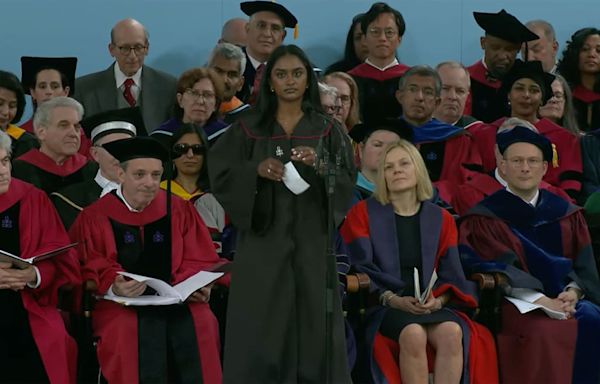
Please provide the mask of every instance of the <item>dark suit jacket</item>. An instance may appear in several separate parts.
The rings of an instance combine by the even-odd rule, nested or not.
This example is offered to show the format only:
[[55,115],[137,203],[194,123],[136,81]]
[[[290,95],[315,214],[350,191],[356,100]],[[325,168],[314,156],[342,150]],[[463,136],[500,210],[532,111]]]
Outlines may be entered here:
[[246,64],[244,72],[244,83],[241,90],[237,92],[236,97],[237,97],[244,102],[247,103],[250,95],[256,73],[256,70],[252,64],[252,63],[245,48],[243,48],[244,53],[246,56]]
[[[156,129],[160,124],[171,116],[176,94],[176,80],[173,76],[144,65],[141,80],[141,109],[146,129],[149,133]],[[76,80],[75,93],[73,97],[79,101],[85,109],[85,115],[89,117],[97,113],[118,108],[119,90],[115,87],[114,63],[105,70],[82,76]]]

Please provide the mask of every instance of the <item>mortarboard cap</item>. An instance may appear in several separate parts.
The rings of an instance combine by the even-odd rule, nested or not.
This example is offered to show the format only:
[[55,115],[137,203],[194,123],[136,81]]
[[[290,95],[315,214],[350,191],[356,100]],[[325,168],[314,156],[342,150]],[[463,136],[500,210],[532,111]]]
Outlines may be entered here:
[[94,143],[102,137],[112,133],[125,133],[133,136],[148,136],[144,124],[142,115],[139,107],[126,108],[101,112],[86,118],[81,121],[81,125],[84,130],[87,137]]
[[387,118],[370,122],[356,124],[348,133],[351,138],[357,143],[360,143],[367,139],[372,133],[378,130],[386,130],[397,134],[401,138],[411,142],[413,138],[413,131],[411,126],[407,124],[404,120],[395,118]]
[[507,41],[518,44],[525,42],[539,39],[539,36],[534,33],[524,25],[514,16],[502,9],[500,12],[496,13],[473,12],[475,20],[480,27],[488,34]]
[[149,137],[134,137],[126,139],[120,140],[107,143],[102,146],[121,163],[129,160],[141,158],[151,158],[158,159],[164,162],[168,161],[169,157],[169,154],[166,148],[153,138]]
[[241,10],[247,15],[251,16],[255,13],[263,11],[271,12],[277,14],[283,21],[285,27],[290,28],[295,28],[297,24],[297,20],[295,16],[286,8],[282,5],[271,1],[248,1],[240,3]]
[[542,90],[543,97],[542,104],[545,104],[552,96],[551,84],[555,80],[555,76],[544,71],[540,61],[530,61],[524,62],[518,59],[517,59],[512,67],[507,74],[503,77],[502,82],[501,90],[504,94],[508,94],[514,83],[520,79],[528,78],[536,82]]
[[39,57],[21,56],[21,82],[26,93],[29,94],[29,89],[34,87],[37,74],[41,71],[47,69],[52,69],[56,70],[66,77],[68,84],[63,84],[63,86],[69,86],[70,90],[70,94],[74,94],[75,80],[75,75],[77,63],[77,57]]
[[516,126],[509,130],[500,132],[496,136],[496,143],[501,154],[503,154],[509,146],[515,143],[523,142],[532,144],[538,147],[542,151],[544,160],[550,162],[553,160],[553,147],[550,141],[542,135],[526,127],[520,126]]

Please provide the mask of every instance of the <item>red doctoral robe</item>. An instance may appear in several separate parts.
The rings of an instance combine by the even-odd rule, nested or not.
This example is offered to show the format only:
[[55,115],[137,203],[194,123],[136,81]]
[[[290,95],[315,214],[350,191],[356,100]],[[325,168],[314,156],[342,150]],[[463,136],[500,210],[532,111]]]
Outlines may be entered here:
[[[56,307],[58,287],[67,286],[78,286],[80,282],[79,267],[74,251],[70,251],[36,263],[40,274],[41,281],[39,287],[33,289],[28,287],[20,291],[23,304],[28,316],[33,338],[38,349],[47,375],[51,383],[76,383],[77,348],[74,340],[68,335],[62,318]],[[4,212],[18,203],[20,203],[18,221],[20,257],[25,259],[66,245],[70,242],[58,215],[46,195],[30,184],[12,178],[8,192],[0,195],[0,213]],[[5,345],[1,348],[10,348]]]
[[[131,212],[115,194],[108,194],[82,211],[69,231],[72,238],[80,240],[79,256],[83,264],[82,273],[84,279],[95,281],[98,294],[105,294],[114,281],[118,271],[124,270],[119,263],[112,222],[116,222],[126,225],[140,227],[164,218],[166,214],[166,193],[160,190],[154,200],[141,212]],[[138,335],[137,309],[122,306],[114,302],[99,300],[95,306],[93,316],[93,330],[98,339],[97,354],[104,377],[111,383],[138,383],[138,339],[132,335]],[[174,196],[172,200],[172,224],[171,285],[177,284],[201,270],[205,270],[219,261],[206,227],[190,203]],[[207,303],[187,303],[192,318],[200,359],[198,364],[201,368],[204,384],[221,383],[221,365],[219,359],[219,347],[218,324]]]

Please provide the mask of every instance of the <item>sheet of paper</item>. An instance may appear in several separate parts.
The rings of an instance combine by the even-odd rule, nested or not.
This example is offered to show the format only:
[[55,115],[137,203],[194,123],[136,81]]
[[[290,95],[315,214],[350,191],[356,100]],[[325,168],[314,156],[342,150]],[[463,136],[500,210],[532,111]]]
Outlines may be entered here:
[[201,271],[190,277],[184,281],[174,286],[174,289],[178,292],[180,296],[182,301],[183,301],[194,292],[203,287],[209,284],[215,280],[221,277],[225,273],[219,272],[215,272]]
[[175,297],[179,299],[179,294],[173,287],[161,280],[149,277],[126,272],[117,272],[119,274],[137,281],[146,283],[146,285],[154,289],[160,296],[167,297]]
[[413,273],[414,283],[414,287],[415,297],[420,303],[421,301],[421,292],[420,285],[419,272],[417,268],[415,266]]
[[428,285],[425,291],[421,296],[421,300],[420,303],[423,304],[427,301],[428,297],[431,295],[433,287],[436,282],[438,278],[436,270],[434,270]]
[[546,313],[550,317],[556,319],[562,320],[567,319],[566,315],[562,312],[555,311],[551,309],[535,303],[530,303],[526,301],[511,297],[504,297],[509,301],[518,309],[520,313],[524,314],[532,311],[538,309],[540,309]]
[[291,161],[286,163],[284,167],[285,169],[284,174],[282,180],[288,189],[295,194],[298,195],[302,193],[307,190],[310,186],[300,175],[295,167]]
[[120,304],[127,306],[156,306],[177,304],[181,302],[178,297],[174,297],[152,296],[144,295],[136,297],[125,297],[107,294],[103,296],[104,299],[113,301]]

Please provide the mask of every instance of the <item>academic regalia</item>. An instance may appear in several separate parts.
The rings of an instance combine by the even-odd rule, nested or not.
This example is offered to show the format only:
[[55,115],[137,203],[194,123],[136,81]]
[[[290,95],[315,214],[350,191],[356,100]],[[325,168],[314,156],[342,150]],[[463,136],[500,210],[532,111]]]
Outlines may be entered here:
[[586,199],[593,193],[600,190],[600,130],[596,130],[591,132],[590,132],[580,138],[582,162],[583,174],[582,190],[579,199],[580,205],[585,204]]
[[[559,343],[552,335],[561,334],[561,327],[569,327],[568,321],[557,321],[547,318],[555,327],[553,332],[540,333],[538,328],[528,327],[528,315],[517,315],[521,326],[519,330],[503,330],[498,336],[500,360],[505,356],[523,355],[535,356],[535,360],[503,367],[503,375],[513,378],[518,377],[524,382],[587,382],[598,382],[600,378],[600,367],[595,363],[600,352],[600,309],[597,305],[600,301],[600,283],[592,252],[588,230],[580,208],[545,190],[539,190],[538,204],[534,207],[504,189],[487,197],[465,215],[460,222],[460,236],[461,254],[467,273],[478,272],[500,272],[506,276],[512,288],[527,288],[542,292],[552,298],[561,293],[570,281],[575,281],[585,294],[584,299],[578,301],[574,317],[577,321],[577,338],[575,344],[573,372],[557,380],[565,359],[569,359],[569,346]],[[550,357],[562,354],[562,361],[552,361]]]
[[476,125],[477,123],[481,123],[481,121],[469,115],[463,115],[452,125],[466,129],[468,129],[472,126]]
[[[171,138],[178,128],[182,126],[183,124],[181,120],[176,118],[171,118],[161,124],[159,128],[151,132],[150,136],[156,139],[168,148],[170,147],[170,142]],[[210,146],[215,142],[217,138],[229,129],[230,125],[219,119],[210,119],[202,128],[202,132],[205,134]]]
[[13,163],[13,176],[22,180],[28,182],[41,189],[48,194],[59,190],[69,185],[94,178],[98,169],[97,164],[89,161],[79,153],[77,153],[67,158],[62,165],[58,165],[49,157],[41,152],[37,149],[33,149],[16,159]]
[[389,117],[394,118],[402,114],[402,108],[396,99],[395,93],[398,89],[399,79],[410,67],[400,63],[382,71],[366,63],[362,63],[348,72],[356,82],[358,87],[358,93],[361,116],[363,121],[375,121],[382,118]]
[[53,192],[49,196],[57,211],[67,231],[75,220],[78,214],[86,207],[95,201],[99,199],[102,192],[100,185],[93,178],[81,182],[70,185],[63,189]]
[[[489,333],[484,343],[474,345],[482,340],[470,337],[470,327],[478,327],[466,317],[458,315],[458,308],[473,309],[477,306],[474,283],[466,280],[460,262],[456,246],[457,234],[453,217],[446,211],[430,202],[422,202],[419,214],[419,223],[421,263],[421,272],[422,288],[426,285],[435,269],[439,277],[433,289],[433,295],[436,297],[448,292],[452,293],[450,304],[440,311],[453,317],[463,330],[463,346],[464,364],[462,382],[492,382],[497,381],[497,371],[492,338]],[[391,204],[382,205],[373,197],[355,205],[348,214],[340,232],[348,248],[352,266],[359,272],[367,273],[370,278],[370,291],[377,296],[388,290],[400,295],[406,294],[407,286],[412,282],[413,276],[401,276],[403,255],[399,255],[399,240],[397,236],[395,215]],[[389,357],[390,353],[386,348],[379,330],[389,308],[378,305],[369,310],[367,317],[367,344],[369,348],[369,365],[373,380],[377,383],[393,382],[390,372],[397,372],[397,359]],[[473,376],[475,370],[483,364],[487,368],[477,371],[487,375],[487,379]],[[492,352],[486,361],[477,361],[484,350]]]
[[501,81],[490,76],[481,59],[467,68],[471,79],[470,104],[470,109],[464,111],[477,119],[488,123],[496,120],[503,116],[507,115],[509,111],[509,107],[507,102],[506,95],[500,92]]
[[[171,193],[187,201],[191,201],[193,204],[196,199],[205,193],[198,187],[194,192],[190,193],[186,190],[178,183],[174,180],[171,180]],[[160,185],[161,189],[166,190],[167,188],[167,180],[163,180]]]
[[[453,197],[453,199],[450,203],[457,213],[461,216],[465,214],[470,209],[476,205],[486,197],[503,188],[502,184],[495,178],[494,173],[487,173],[479,171],[470,171],[467,177],[467,181],[463,184],[458,186]],[[540,189],[545,189],[568,201],[572,201],[571,197],[561,189],[543,181],[540,184]]]
[[248,110],[251,106],[248,104],[244,103],[235,96],[228,102],[223,101],[220,107],[219,112],[222,116],[223,122],[229,125],[236,121],[242,113]]
[[[41,280],[38,288],[27,287],[17,292],[10,290],[0,290],[0,303],[3,315],[0,321],[4,330],[0,339],[1,348],[0,357],[1,381],[16,382],[47,380],[51,383],[75,383],[77,352],[76,344],[66,331],[62,317],[56,308],[58,288],[68,285],[72,287],[80,285],[79,266],[72,250],[35,264],[38,268]],[[0,248],[26,259],[34,256],[69,244],[69,240],[52,205],[44,193],[31,185],[16,179],[12,179],[8,191],[0,195]],[[23,322],[15,322],[17,316],[21,316]]]
[[[534,125],[540,134],[550,140],[558,156],[558,163],[549,162],[547,171],[543,179],[550,184],[560,188],[572,196],[581,190],[582,169],[581,148],[580,149],[579,137],[563,128],[546,118],[541,118]],[[496,140],[496,131],[507,118],[504,117],[490,124],[475,126],[468,131],[473,135],[475,143],[478,148],[481,155],[484,171],[489,172],[496,168],[496,161],[494,149]]]
[[[171,246],[165,243],[168,230],[166,215],[166,193],[160,190],[152,202],[140,212],[132,212],[113,191],[83,210],[70,229],[70,236],[80,242],[79,252],[83,265],[82,270],[83,278],[97,283],[97,294],[105,294],[114,281],[118,271],[127,270],[131,272],[159,278],[174,286],[202,269],[206,269],[219,261],[205,226],[191,204],[176,197],[172,198]],[[153,307],[125,307],[111,301],[99,300],[95,305],[92,317],[94,335],[98,338],[97,353],[103,376],[111,383],[133,383],[145,380],[157,380],[156,376],[147,377],[155,370],[165,367],[168,344],[179,343],[177,347],[171,349],[174,362],[181,358],[187,359],[187,369],[182,369],[184,382],[221,383],[217,322],[207,303]],[[165,340],[148,333],[152,329],[145,320],[155,318],[160,323],[166,320]],[[157,367],[147,365],[152,358],[156,359]],[[176,327],[172,322],[177,317]]]
[[[91,147],[91,142],[89,138],[85,134],[82,129],[80,134],[81,144],[78,153],[89,158],[89,151]],[[19,126],[23,129],[28,133],[33,136],[35,142],[34,147],[39,149],[39,141],[35,140],[35,136],[33,124],[33,117],[32,117],[24,123]]]
[[11,156],[13,160],[26,153],[30,150],[35,148],[39,148],[39,144],[36,138],[32,135],[27,132],[23,129],[10,123],[5,132],[11,137],[11,148],[12,152]]
[[22,124],[20,124],[20,128],[24,129],[24,130],[33,135],[36,135],[34,134],[33,121],[33,115],[31,118],[24,123]]
[[481,165],[481,159],[470,133],[464,129],[441,122],[437,119],[433,119],[418,127],[413,127],[414,136],[413,142],[417,147],[422,156],[429,173],[430,179],[438,190],[441,199],[448,203],[452,200],[455,187],[465,182],[467,173],[462,164]]
[[577,85],[572,91],[573,99],[573,103],[576,113],[577,120],[579,128],[584,131],[590,131],[600,129],[600,93],[588,90],[581,85]]
[[[351,145],[342,128],[325,116],[315,112],[305,112],[289,138],[275,121],[271,132],[266,124],[259,124],[259,114],[250,112],[239,119],[219,140],[211,150],[209,168],[212,191],[229,215],[239,234],[233,271],[234,278],[230,289],[224,371],[224,383],[258,383],[325,382],[325,309],[326,271],[329,264],[332,281],[336,281],[335,258],[327,258],[326,192],[323,178],[316,173],[314,168],[298,162],[292,163],[311,188],[296,196],[281,182],[267,180],[257,175],[257,164],[269,157],[280,159],[284,163],[290,160],[291,148],[302,145],[315,148],[318,158],[322,160],[330,141],[332,150],[330,164],[336,164],[335,157],[339,154],[340,164],[335,178],[334,215],[336,226],[342,220],[349,205],[356,174],[353,166]],[[333,317],[331,359],[332,383],[350,382],[345,353],[343,320],[339,296],[333,295]]]

